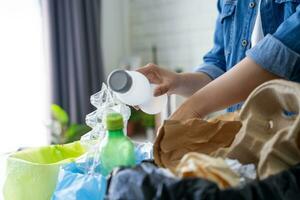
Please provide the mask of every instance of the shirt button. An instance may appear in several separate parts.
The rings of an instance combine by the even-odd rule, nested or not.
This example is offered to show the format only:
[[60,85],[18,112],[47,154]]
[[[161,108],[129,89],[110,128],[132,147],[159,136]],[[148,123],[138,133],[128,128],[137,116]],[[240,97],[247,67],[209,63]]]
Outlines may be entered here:
[[248,45],[248,44],[247,40],[242,40],[242,46],[245,47]]
[[250,2],[249,5],[250,8],[254,8],[256,6],[255,2]]

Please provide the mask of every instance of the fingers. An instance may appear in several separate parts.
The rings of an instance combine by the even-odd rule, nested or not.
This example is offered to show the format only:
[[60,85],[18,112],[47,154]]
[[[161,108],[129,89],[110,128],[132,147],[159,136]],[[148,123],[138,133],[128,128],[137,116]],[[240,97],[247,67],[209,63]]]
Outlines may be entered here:
[[150,63],[145,66],[138,69],[137,71],[141,73],[147,77],[147,79],[151,82],[149,83],[160,84],[162,81],[158,72],[158,69],[156,65],[151,63]]
[[151,83],[156,84],[160,84],[162,81],[159,76],[155,73],[147,73],[149,74],[145,75],[149,81]]
[[154,96],[156,96],[156,97],[164,94],[168,92],[169,88],[169,86],[165,84],[164,85],[160,85],[155,88],[154,92]]
[[148,64],[136,70],[139,72],[145,75],[146,77],[147,75],[147,74],[152,72],[153,70],[153,68],[158,67],[156,65],[152,63],[148,63]]

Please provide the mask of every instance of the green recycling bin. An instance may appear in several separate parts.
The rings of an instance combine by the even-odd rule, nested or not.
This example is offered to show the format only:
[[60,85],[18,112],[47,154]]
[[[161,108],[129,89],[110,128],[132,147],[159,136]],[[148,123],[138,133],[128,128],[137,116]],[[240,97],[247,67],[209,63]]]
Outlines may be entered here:
[[59,169],[62,164],[68,163],[74,161],[78,157],[85,153],[85,149],[81,146],[79,142],[75,142],[64,145],[56,145],[30,149],[14,153],[9,156],[7,160],[6,177],[3,190],[4,196],[4,200],[50,200],[52,194],[55,188],[57,180]]

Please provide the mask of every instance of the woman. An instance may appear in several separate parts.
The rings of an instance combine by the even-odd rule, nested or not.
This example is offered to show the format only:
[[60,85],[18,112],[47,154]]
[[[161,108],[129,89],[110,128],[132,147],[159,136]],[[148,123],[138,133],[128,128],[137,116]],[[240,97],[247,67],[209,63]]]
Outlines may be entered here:
[[165,93],[172,94],[176,94],[189,97],[178,109],[171,117],[171,119],[182,120],[197,117],[203,117],[212,112],[228,107],[229,112],[237,110],[241,107],[241,102],[246,99],[253,89],[259,85],[267,81],[280,78],[300,82],[300,0],[218,0],[218,8],[219,14],[217,19],[214,40],[214,45],[211,51],[204,56],[204,63],[196,68],[195,73],[185,73],[179,74],[160,68],[153,64],[149,64],[138,70],[147,76],[150,81],[158,85],[155,91],[156,97]]

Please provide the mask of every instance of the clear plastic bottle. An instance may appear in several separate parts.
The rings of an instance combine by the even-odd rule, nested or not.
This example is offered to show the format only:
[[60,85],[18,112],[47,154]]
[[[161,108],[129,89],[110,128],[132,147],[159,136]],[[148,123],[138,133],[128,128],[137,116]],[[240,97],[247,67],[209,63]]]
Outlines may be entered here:
[[108,84],[110,88],[115,92],[119,100],[128,105],[134,106],[138,106],[145,112],[149,114],[155,114],[159,113],[163,110],[167,103],[167,95],[165,94],[158,97],[154,97],[154,90],[156,86],[155,84],[150,84],[149,80],[142,74],[136,71],[116,70],[111,72],[108,78]]
[[100,160],[102,168],[102,175],[108,175],[115,167],[124,166],[134,166],[136,162],[135,161],[134,145],[130,139],[124,135],[123,130],[124,127],[122,114],[117,113],[111,113],[106,116],[106,124],[107,134],[104,139],[103,143],[101,144],[100,151]]

